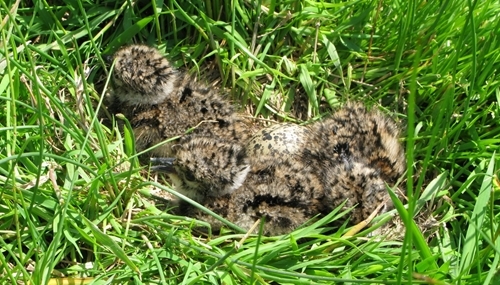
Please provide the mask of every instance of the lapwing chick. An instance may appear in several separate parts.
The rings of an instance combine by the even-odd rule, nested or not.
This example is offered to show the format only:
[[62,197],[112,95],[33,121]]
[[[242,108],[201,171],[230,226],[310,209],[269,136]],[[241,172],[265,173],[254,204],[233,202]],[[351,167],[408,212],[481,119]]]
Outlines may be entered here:
[[406,163],[404,150],[399,141],[400,131],[396,124],[388,117],[376,110],[369,111],[362,105],[358,103],[348,103],[347,105],[323,120],[311,125],[312,134],[311,143],[316,143],[316,147],[311,147],[312,151],[317,151],[319,155],[327,155],[335,152],[334,147],[342,144],[348,146],[350,154],[356,161],[361,162],[378,171],[382,179],[391,184],[401,177],[405,171],[406,167]]
[[[115,113],[121,113],[127,117],[133,128],[136,140],[136,151],[142,151],[172,137],[181,136],[180,143],[190,135],[196,135],[222,137],[229,141],[245,140],[249,135],[245,125],[235,112],[234,106],[216,91],[197,82],[190,76],[174,68],[170,63],[157,49],[144,45],[130,45],[119,50],[113,55],[114,65],[112,75],[114,87],[111,93],[111,111]],[[155,149],[149,156],[168,157],[174,154],[171,143]],[[185,135],[187,130],[192,130],[189,135]]]

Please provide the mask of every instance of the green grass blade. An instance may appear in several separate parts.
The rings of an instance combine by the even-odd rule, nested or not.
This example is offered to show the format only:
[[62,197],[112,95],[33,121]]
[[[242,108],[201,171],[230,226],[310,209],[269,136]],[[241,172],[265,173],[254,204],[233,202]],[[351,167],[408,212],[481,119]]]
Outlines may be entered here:
[[495,167],[495,154],[494,152],[488,163],[486,172],[483,179],[477,198],[475,202],[474,209],[470,218],[469,223],[465,237],[462,252],[461,251],[462,258],[460,264],[460,271],[461,275],[467,275],[470,271],[475,262],[478,262],[477,258],[478,250],[478,241],[482,227],[488,213],[484,210],[488,208],[491,195],[492,179]]

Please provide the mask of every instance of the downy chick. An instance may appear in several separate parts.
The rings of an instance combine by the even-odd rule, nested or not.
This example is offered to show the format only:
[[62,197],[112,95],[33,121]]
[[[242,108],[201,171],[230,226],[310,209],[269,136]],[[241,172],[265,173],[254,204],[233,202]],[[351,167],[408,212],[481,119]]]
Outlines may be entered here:
[[[191,77],[175,69],[170,63],[157,49],[143,45],[130,45],[119,50],[113,56],[114,61],[113,78],[114,87],[112,91],[110,110],[115,113],[122,113],[129,119],[135,134],[137,151],[141,151],[175,136],[184,135],[187,130],[194,128],[191,133],[180,139],[179,143],[193,135],[222,137],[229,141],[245,140],[249,135],[242,120],[236,114],[233,105],[214,90],[194,81]],[[150,156],[168,157],[174,154],[171,143],[155,149],[151,152]]]

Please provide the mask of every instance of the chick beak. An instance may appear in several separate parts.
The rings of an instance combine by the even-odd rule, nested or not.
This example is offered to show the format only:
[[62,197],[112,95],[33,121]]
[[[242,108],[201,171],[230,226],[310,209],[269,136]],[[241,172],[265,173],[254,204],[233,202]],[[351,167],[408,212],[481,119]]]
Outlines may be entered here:
[[176,158],[165,158],[153,157],[151,158],[150,159],[151,165],[152,165],[150,169],[153,171],[157,172],[168,173],[176,173],[174,165],[175,159]]

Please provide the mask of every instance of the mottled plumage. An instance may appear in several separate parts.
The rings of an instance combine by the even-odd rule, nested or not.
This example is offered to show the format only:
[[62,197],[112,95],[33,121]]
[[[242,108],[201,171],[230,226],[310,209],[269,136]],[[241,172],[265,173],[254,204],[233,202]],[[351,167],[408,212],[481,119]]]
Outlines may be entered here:
[[[302,126],[287,124],[276,125],[271,128],[262,130],[255,135],[247,146],[247,150],[253,169],[274,163],[281,163],[284,159],[289,164],[307,167],[312,176],[318,177],[321,187],[325,192],[323,209],[331,210],[347,200],[345,207],[357,206],[351,217],[353,222],[359,222],[367,218],[376,208],[380,203],[384,203],[381,212],[385,212],[392,209],[392,203],[385,185],[393,186],[397,179],[403,175],[406,166],[404,151],[398,140],[400,134],[399,129],[392,120],[378,111],[374,110],[369,111],[362,105],[358,103],[350,103],[323,120],[307,126]],[[290,174],[297,170],[290,169]]]
[[399,129],[393,121],[383,114],[376,110],[369,111],[362,105],[358,103],[350,103],[323,120],[311,125],[311,129],[313,136],[308,140],[312,143],[316,143],[315,147],[309,147],[311,153],[321,156],[330,154],[335,152],[334,148],[339,145],[347,145],[352,157],[357,161],[377,170],[383,179],[392,183],[402,176],[406,166],[404,150],[398,140],[400,135]]
[[276,124],[262,129],[255,133],[253,137],[249,140],[245,146],[246,152],[254,165],[266,165],[270,163],[279,163],[283,159],[289,159],[297,156],[298,152],[305,148],[309,137],[312,135],[308,127],[289,123],[283,124]]
[[171,174],[172,182],[177,191],[186,196],[198,202],[203,203],[206,197],[216,197],[231,193],[237,189],[243,184],[250,169],[249,161],[241,147],[237,144],[227,142],[209,137],[192,137],[189,141],[174,146],[177,152],[175,159],[169,158],[151,158],[152,162],[157,165],[156,170]]
[[[172,67],[167,59],[154,48],[143,45],[131,45],[123,48],[116,52],[113,57],[115,62],[113,73],[113,86],[110,109],[116,113],[123,113],[129,120],[134,130],[137,151],[141,151],[174,136],[184,135],[187,130],[196,127],[189,135],[201,135],[223,137],[229,141],[237,142],[242,139],[247,139],[249,135],[243,122],[237,115],[232,104],[218,93],[193,80],[190,76],[178,71]],[[151,155],[163,157],[173,156],[172,143],[158,148],[152,151]],[[189,140],[189,136],[183,137],[179,142]]]
[[[218,93],[196,82],[184,73],[177,71],[156,49],[142,45],[131,45],[120,50],[114,55],[113,88],[110,110],[124,114],[130,121],[135,133],[137,150],[141,151],[174,136],[182,135],[181,139],[151,151],[155,170],[168,173],[176,190],[243,228],[248,229],[261,217],[266,217],[265,234],[272,235],[288,233],[312,218],[326,214],[346,201],[345,207],[355,207],[349,218],[355,224],[367,218],[380,203],[385,203],[383,212],[393,207],[386,189],[386,183],[391,185],[405,172],[405,162],[403,149],[398,141],[399,131],[395,123],[377,111],[367,111],[365,107],[359,104],[350,103],[324,120],[305,126],[290,124],[279,124],[260,130],[253,137],[235,111],[233,105]],[[207,221],[217,230],[221,225],[219,221],[184,201],[179,201],[178,213]],[[195,127],[188,135],[184,132]]]
[[[213,159],[214,155],[205,149],[206,145],[216,146],[221,150],[215,157],[231,155],[228,150],[237,150],[231,145],[213,138],[198,138],[191,143],[177,150],[177,156],[176,160],[152,159],[157,165],[153,169],[164,171],[170,174],[174,182],[174,186],[177,191],[184,194],[230,221],[242,227],[247,229],[262,216],[266,217],[265,233],[273,235],[289,232],[321,212],[322,205],[317,201],[323,199],[323,190],[315,188],[321,185],[319,177],[310,174],[309,167],[295,163],[291,164],[284,160],[279,164],[273,164],[269,166],[255,167],[248,168],[249,159],[243,149],[231,154],[238,159],[225,160],[225,165],[218,163],[219,159]],[[179,214],[195,217],[210,222],[216,230],[221,224],[215,219],[185,202],[181,202],[179,206]],[[237,181],[244,181],[240,187],[235,188],[235,179],[219,179],[215,177],[238,177]],[[222,191],[216,196],[217,189],[231,189],[231,191]],[[240,172],[230,172],[238,168]],[[212,168],[208,166],[213,163]]]
[[[357,206],[350,215],[351,222],[357,223],[367,218],[380,203],[385,203],[383,211],[391,210],[392,204],[387,193],[385,182],[379,170],[365,163],[365,159],[358,159],[350,148],[351,142],[343,142],[342,137],[322,136],[313,132],[317,126],[303,127],[296,128],[292,125],[281,125],[258,132],[245,149],[238,149],[231,152],[225,151],[232,146],[213,138],[199,138],[195,145],[179,149],[177,159],[170,161],[176,171],[170,173],[174,178],[176,190],[185,194],[185,189],[189,184],[190,197],[230,221],[246,229],[250,228],[256,220],[264,216],[266,220],[265,233],[271,235],[288,233],[308,220],[328,213],[345,201],[345,207]],[[218,220],[186,203],[180,203],[180,213],[210,222],[217,229],[221,224]],[[230,180],[213,179],[219,176],[227,177],[236,176],[228,172],[235,169],[245,169],[238,177],[246,177],[239,188],[231,187],[235,184]],[[207,189],[229,189],[219,196],[206,194]],[[220,156],[233,163],[213,163],[213,158]],[[271,141],[275,144],[262,149],[260,141],[267,143]],[[290,132],[297,131],[297,137],[292,134],[283,135],[283,131]],[[220,149],[215,152],[207,151],[205,145],[210,145],[210,149]],[[185,173],[189,173],[192,180],[188,182]],[[239,159],[228,160],[228,155]],[[295,148],[295,143],[300,143],[301,147]],[[284,151],[288,146],[291,151]],[[207,171],[212,164],[212,171]],[[328,141],[333,143],[327,147]]]

